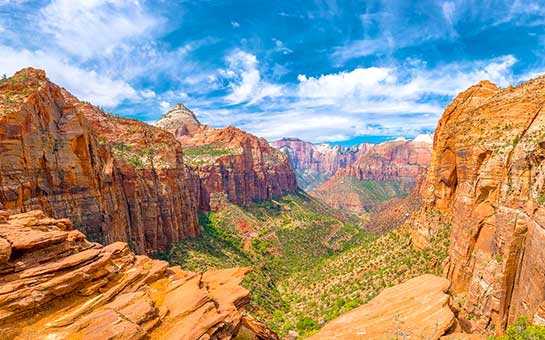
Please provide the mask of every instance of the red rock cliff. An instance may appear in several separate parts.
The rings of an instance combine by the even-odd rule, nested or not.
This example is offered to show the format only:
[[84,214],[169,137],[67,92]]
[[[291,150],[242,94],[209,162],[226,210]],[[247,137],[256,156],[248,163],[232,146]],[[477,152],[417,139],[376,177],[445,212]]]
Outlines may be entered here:
[[243,324],[258,335],[263,333],[270,339],[278,339],[274,333],[261,324],[243,315],[245,306],[249,303],[249,292],[240,285],[250,268],[233,268],[196,273],[185,271],[178,267],[169,267],[168,263],[132,253],[126,243],[116,242],[106,246],[87,241],[81,232],[73,229],[69,219],[56,220],[46,217],[40,210],[11,216],[0,210],[0,339],[141,339],[230,339],[236,335]]
[[[346,209],[358,213],[368,211],[376,212],[386,209],[393,204],[384,204],[383,201],[407,195],[412,191],[417,181],[418,175],[426,169],[430,162],[432,145],[430,135],[421,135],[411,142],[401,138],[374,145],[368,145],[364,151],[358,153],[358,158],[349,166],[337,170],[336,174],[323,184],[314,189],[311,194],[323,200],[330,205],[339,208]],[[380,230],[385,230],[390,228],[379,227]],[[415,206],[411,204],[411,211]],[[406,211],[406,208],[399,211]]]
[[447,214],[452,222],[452,228],[449,253],[449,261],[446,265],[446,277],[452,281],[452,289],[461,296],[465,296],[465,303],[459,316],[462,320],[462,327],[469,331],[495,330],[500,333],[519,314],[528,314],[537,322],[544,322],[539,313],[545,302],[545,116],[543,109],[545,101],[545,78],[541,77],[513,88],[500,89],[488,81],[483,81],[463,92],[447,107],[437,127],[429,176],[429,185],[426,195],[427,209],[437,209]]
[[192,179],[194,191],[198,196],[200,209],[206,210],[218,208],[226,199],[236,204],[246,205],[255,200],[262,200],[267,199],[297,190],[297,180],[286,155],[270,146],[265,139],[257,137],[231,126],[221,129],[215,129],[199,123],[194,114],[182,105],[178,103],[156,124],[161,127],[173,133],[184,148],[185,157],[194,174]]
[[415,140],[409,141],[402,138],[393,141],[389,141],[374,145],[365,152],[360,154],[358,158],[351,167],[339,171],[337,175],[344,175],[354,177],[361,180],[365,179],[379,181],[387,181],[414,184],[420,171],[429,166],[431,158],[432,144],[426,140],[421,140],[430,135],[422,135]]
[[10,212],[24,212],[38,208],[55,217],[69,217],[79,229],[84,230],[92,239],[110,243],[116,241],[127,241],[138,253],[153,253],[186,236],[195,236],[199,233],[196,212],[196,204],[186,184],[187,172],[183,163],[181,146],[168,133],[138,121],[123,119],[104,114],[94,107],[80,102],[61,88],[49,82],[42,70],[24,69],[0,84],[0,201]]
[[369,148],[369,144],[362,144],[358,146],[350,147],[332,146],[325,144],[315,144],[294,138],[286,138],[270,143],[275,147],[287,154],[291,164],[298,177],[299,186],[305,190],[311,190],[317,186],[325,182],[340,169],[351,167],[361,154],[366,152]]

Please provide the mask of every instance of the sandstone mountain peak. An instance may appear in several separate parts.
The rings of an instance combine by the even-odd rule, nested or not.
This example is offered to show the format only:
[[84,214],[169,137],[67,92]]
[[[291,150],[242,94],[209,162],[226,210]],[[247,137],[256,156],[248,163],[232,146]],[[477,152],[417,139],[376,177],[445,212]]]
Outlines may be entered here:
[[173,132],[175,136],[180,136],[193,134],[196,129],[198,129],[201,125],[195,114],[184,105],[181,103],[176,103],[156,124],[156,125],[166,130]]

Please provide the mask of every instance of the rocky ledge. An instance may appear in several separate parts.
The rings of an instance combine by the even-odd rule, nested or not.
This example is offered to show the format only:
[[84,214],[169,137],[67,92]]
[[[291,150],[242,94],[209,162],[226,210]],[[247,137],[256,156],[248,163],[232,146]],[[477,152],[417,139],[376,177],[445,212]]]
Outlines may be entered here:
[[240,268],[208,271],[202,274],[185,271],[178,267],[171,267],[165,262],[134,254],[125,243],[118,242],[105,246],[88,241],[82,233],[73,229],[69,219],[51,219],[39,210],[9,216],[7,212],[0,211],[0,338],[39,339],[67,338],[88,339],[138,339],[142,338],[187,339],[233,338],[244,323],[246,329],[255,329],[266,335],[268,330],[250,317],[247,321],[242,313],[249,300],[249,291],[239,285],[250,269]]
[[322,330],[309,339],[379,339],[392,338],[437,339],[446,333],[455,323],[455,317],[449,306],[449,297],[446,293],[450,285],[449,280],[428,274],[426,274],[401,284],[384,290],[375,298],[368,303],[345,314],[325,325]]

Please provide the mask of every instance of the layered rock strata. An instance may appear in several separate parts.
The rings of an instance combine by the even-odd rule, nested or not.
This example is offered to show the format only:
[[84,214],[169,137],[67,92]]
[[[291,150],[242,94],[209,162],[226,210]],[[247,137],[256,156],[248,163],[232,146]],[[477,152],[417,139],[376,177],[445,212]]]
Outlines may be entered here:
[[[436,129],[433,154],[425,197],[426,207],[420,216],[422,220],[438,211],[452,222],[449,255],[445,274],[452,282],[452,288],[464,303],[459,315],[463,330],[471,332],[500,332],[519,315],[527,314],[537,323],[541,322],[542,309],[545,299],[545,173],[545,114],[542,109],[545,102],[545,78],[541,77],[518,86],[502,89],[485,80],[461,93],[446,109]],[[417,219],[419,244],[423,243],[424,235],[433,236],[433,223],[420,223]]]
[[[116,242],[106,246],[87,241],[82,233],[73,229],[69,219],[56,220],[48,217],[40,211],[11,215],[0,211],[0,337],[4,339],[160,339],[229,339],[237,334],[243,322],[244,307],[249,303],[249,292],[239,285],[249,271],[248,267],[208,271],[202,274],[184,271],[179,267],[169,267],[168,263],[133,254],[126,243]],[[264,326],[261,332],[267,334]]]
[[10,212],[22,212],[39,209],[55,217],[69,217],[78,229],[85,231],[91,239],[110,243],[117,240],[126,241],[139,253],[153,253],[188,236],[196,236],[198,232],[196,203],[189,190],[189,174],[183,162],[181,146],[170,134],[141,122],[114,117],[86,103],[82,103],[46,78],[45,72],[29,68],[18,72],[12,77],[0,82],[0,201]]
[[393,206],[392,202],[385,204],[383,202],[392,198],[396,199],[408,195],[415,187],[419,174],[424,172],[430,163],[432,146],[430,142],[432,136],[426,135],[421,135],[414,140],[408,141],[402,138],[371,146],[364,152],[360,153],[352,165],[345,168],[339,168],[335,175],[327,181],[313,190],[312,194],[332,206],[359,213],[364,212],[377,212],[382,211],[389,206]]
[[370,145],[365,143],[357,146],[351,147],[331,146],[327,144],[315,144],[295,138],[286,138],[271,142],[271,145],[287,154],[291,165],[298,177],[299,186],[305,190],[311,190],[316,187],[325,182],[340,169],[351,167],[358,158],[360,154],[364,153],[369,149]]
[[286,155],[270,146],[265,139],[257,137],[231,126],[222,129],[218,129],[200,124],[194,114],[181,104],[177,104],[157,122],[158,126],[172,133],[184,148],[184,156],[194,175],[193,180],[193,187],[198,196],[199,207],[204,210],[214,210],[222,207],[226,200],[239,205],[247,205],[256,200],[263,200],[282,195],[297,190],[297,180]]

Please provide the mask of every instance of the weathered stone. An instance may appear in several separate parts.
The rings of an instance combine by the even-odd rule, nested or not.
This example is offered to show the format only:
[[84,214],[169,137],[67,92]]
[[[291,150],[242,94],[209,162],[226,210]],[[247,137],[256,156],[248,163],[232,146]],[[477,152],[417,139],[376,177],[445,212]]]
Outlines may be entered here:
[[[56,226],[60,223],[69,225],[66,221],[50,219],[37,211],[25,214],[14,215],[9,220],[0,241],[6,237],[26,246],[17,248],[17,259],[7,259],[13,271],[0,274],[0,338],[39,339],[64,338],[101,339],[140,339],[144,338],[179,339],[229,339],[237,334],[241,326],[244,309],[249,301],[249,292],[239,285],[250,268],[239,268],[211,271],[201,274],[183,271],[180,267],[168,267],[166,262],[134,255],[125,243],[117,242],[105,247],[95,243],[90,243],[73,231],[62,231]],[[59,243],[66,246],[61,255],[51,257]],[[51,221],[49,226],[42,222],[38,231],[32,220]],[[262,326],[259,334],[268,334],[266,327]],[[24,237],[30,237],[29,242],[20,241]],[[14,261],[24,264],[18,267]]]
[[543,101],[545,97],[545,77],[540,77],[518,86],[500,89],[488,81],[483,81],[461,93],[446,109],[436,129],[433,154],[428,177],[429,186],[423,197],[427,205],[415,221],[414,245],[426,244],[426,235],[432,235],[434,222],[425,216],[439,210],[452,224],[449,253],[445,268],[445,276],[451,280],[453,292],[467,296],[458,317],[465,332],[482,332],[493,328],[499,335],[520,314],[536,316],[545,300],[545,186],[545,114],[543,110]]
[[297,190],[297,180],[286,155],[269,145],[265,139],[257,137],[232,126],[221,129],[212,128],[199,123],[194,114],[182,105],[177,103],[156,125],[173,133],[186,150],[193,150],[194,156],[187,161],[192,170],[189,179],[193,193],[198,201],[201,210],[219,209],[224,204],[217,198],[224,197],[230,202],[241,205],[247,205],[256,200],[270,199],[275,196],[280,196]]
[[308,339],[369,339],[400,338],[437,339],[441,336],[453,325],[455,317],[448,305],[449,297],[446,293],[450,284],[446,279],[427,274],[382,291],[379,295],[368,303],[342,315],[336,319],[328,323],[316,334]]
[[[140,253],[153,253],[187,236],[196,236],[199,232],[195,199],[188,189],[188,170],[183,163],[182,148],[170,133],[139,121],[112,116],[89,104],[81,102],[66,91],[48,80],[43,71],[29,68],[17,72],[11,80],[0,86],[0,98],[4,98],[0,107],[0,192],[3,208],[11,212],[21,212],[38,209],[56,217],[68,217],[92,239],[108,243],[115,241],[128,241]],[[68,230],[71,226],[69,220],[56,220],[59,230]],[[42,217],[21,215],[20,219],[27,219],[38,227]],[[0,213],[0,223],[6,216]]]

